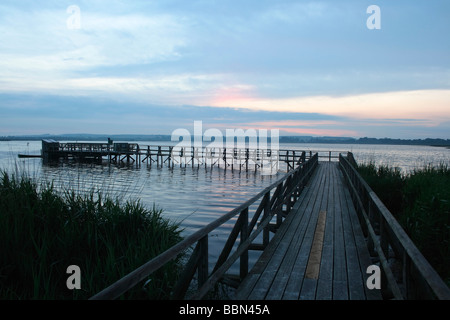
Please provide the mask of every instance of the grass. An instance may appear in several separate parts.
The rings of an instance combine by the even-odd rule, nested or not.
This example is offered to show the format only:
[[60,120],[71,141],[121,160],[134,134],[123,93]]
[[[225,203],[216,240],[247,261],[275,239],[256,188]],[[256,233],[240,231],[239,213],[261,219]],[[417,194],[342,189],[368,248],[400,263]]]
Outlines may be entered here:
[[409,173],[405,174],[398,169],[382,165],[377,167],[372,163],[358,165],[358,171],[400,223],[417,247],[449,286],[450,283],[450,168],[443,164],[436,166],[429,165],[416,169]]
[[[1,171],[0,176],[0,242],[2,246],[0,253],[0,299],[87,299],[175,244],[181,240],[181,231],[178,225],[170,222],[162,217],[162,211],[155,208],[149,209],[145,207],[138,201],[129,200],[122,204],[119,199],[104,196],[99,192],[92,191],[86,194],[81,194],[71,190],[57,192],[51,183],[37,183],[32,179],[24,176],[18,177]],[[177,279],[181,265],[181,257],[159,270],[150,277],[121,298],[126,299],[168,299],[171,289]],[[66,285],[66,281],[70,275],[65,272],[69,265],[79,265],[81,272],[81,290],[69,290]]]

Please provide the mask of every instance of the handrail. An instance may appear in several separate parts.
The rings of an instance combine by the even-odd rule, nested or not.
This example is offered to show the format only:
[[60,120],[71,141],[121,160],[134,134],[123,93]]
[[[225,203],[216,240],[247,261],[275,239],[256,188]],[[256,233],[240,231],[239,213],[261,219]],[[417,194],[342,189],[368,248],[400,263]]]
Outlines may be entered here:
[[[391,293],[395,299],[439,299],[450,300],[450,289],[421,253],[397,221],[353,166],[355,163],[352,153],[348,152],[347,157],[340,155],[340,166],[349,187],[353,201],[358,212],[363,231],[368,238],[369,249],[374,249],[378,255]],[[393,251],[397,260],[401,264],[402,272],[399,277],[394,277],[388,262],[389,248]]]
[[[197,244],[182,274],[179,282],[174,291],[174,298],[183,298],[196,270],[199,275],[199,292],[193,296],[198,299],[202,298],[232,264],[236,259],[241,258],[240,270],[242,279],[248,271],[248,251],[255,247],[263,247],[267,245],[270,222],[273,216],[277,214],[277,224],[281,223],[282,215],[288,213],[299,196],[302,189],[314,171],[318,163],[318,155],[316,154],[307,161],[288,173],[247,201],[188,237],[122,278],[89,299],[95,300],[104,299],[115,299],[130,289],[170,261],[174,259],[191,247]],[[207,249],[209,233],[222,225],[238,214],[239,216],[235,225],[211,275],[209,274],[207,261],[208,255]],[[249,224],[249,207],[259,199],[262,200]],[[265,232],[262,246],[251,243],[261,231]],[[231,249],[240,233],[240,243],[236,251],[230,257]],[[251,230],[257,225],[256,231]],[[258,225],[257,220],[262,217]]]
[[176,163],[182,166],[193,165],[216,165],[216,164],[229,166],[233,169],[236,165],[240,170],[243,166],[248,171],[249,167],[255,165],[255,169],[265,167],[264,170],[270,169],[271,171],[278,170],[278,166],[279,162],[286,163],[287,171],[295,168],[298,164],[306,161],[306,155],[305,151],[299,150],[277,149],[246,146],[235,147],[203,146],[189,145],[191,146],[147,145],[140,145],[136,143],[121,143],[73,142],[58,142],[56,146],[43,148],[43,153],[45,153],[47,158],[57,159],[64,156],[85,155],[102,157],[108,155],[110,162],[117,162],[117,156],[126,156],[127,161],[132,160],[137,163],[146,161],[151,165],[154,161],[158,164],[167,163],[173,167]]
[[319,161],[322,157],[322,159],[328,159],[328,162],[330,162],[334,160],[335,158],[338,162],[339,158],[339,155],[344,152],[348,152],[346,151],[328,150],[321,150],[313,151],[311,150],[307,152],[311,155],[317,153],[318,155]]

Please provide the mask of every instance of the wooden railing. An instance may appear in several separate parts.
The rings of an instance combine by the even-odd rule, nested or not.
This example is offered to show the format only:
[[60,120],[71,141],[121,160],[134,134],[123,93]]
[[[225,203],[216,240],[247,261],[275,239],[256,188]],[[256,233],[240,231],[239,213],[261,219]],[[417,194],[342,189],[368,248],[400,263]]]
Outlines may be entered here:
[[159,166],[165,164],[172,167],[176,165],[181,167],[194,166],[198,167],[203,166],[219,166],[234,168],[247,171],[254,166],[255,170],[259,168],[266,171],[277,172],[279,168],[279,164],[285,164],[286,171],[290,171],[300,164],[306,161],[306,151],[298,150],[275,149],[265,148],[264,149],[243,147],[239,148],[235,147],[227,148],[222,147],[196,146],[174,146],[140,145],[136,143],[113,143],[65,142],[49,147],[44,148],[47,158],[53,158],[66,157],[83,154],[100,157],[108,156],[110,161],[115,163],[120,162],[124,159],[131,160],[137,164],[141,162],[146,162],[151,166],[154,162]]
[[[280,225],[285,215],[289,212],[300,195],[303,188],[313,173],[318,163],[318,155],[316,154],[306,161],[293,170],[238,207],[188,237],[179,243],[127,275],[110,286],[92,297],[91,299],[115,299],[133,287],[170,261],[177,257],[188,249],[195,247],[181,275],[178,283],[175,287],[172,295],[174,299],[183,299],[197,271],[197,276],[198,290],[188,299],[202,299],[224,275],[227,270],[239,259],[240,279],[248,274],[248,250],[263,250],[269,242],[269,233],[271,229]],[[236,222],[211,273],[209,272],[208,251],[208,241],[210,233],[231,219],[238,215]],[[252,216],[249,211],[250,205],[259,205]],[[262,243],[254,243],[255,238],[262,232]],[[274,218],[277,223],[271,223]],[[238,241],[238,247],[233,250]]]
[[154,162],[161,163],[168,162],[186,165],[200,165],[218,163],[233,164],[233,161],[237,161],[236,165],[249,165],[254,164],[259,165],[265,161],[271,163],[278,161],[286,164],[288,171],[295,168],[298,164],[303,162],[317,153],[319,160],[330,161],[338,161],[339,155],[342,151],[309,151],[285,149],[264,149],[243,147],[239,148],[214,147],[204,146],[199,147],[193,146],[169,146],[147,145],[140,145],[136,143],[126,143],[126,149],[118,149],[115,144],[87,142],[66,142],[58,144],[57,150],[50,151],[73,152],[97,152],[105,154],[109,153],[113,154],[117,153],[133,155],[139,155],[139,159],[143,162],[147,161],[150,164]]
[[337,150],[330,151],[326,151],[320,150],[322,151],[310,151],[307,152],[306,151],[307,157],[307,159],[309,154],[309,158],[312,154],[318,154],[318,157],[319,161],[329,161],[327,162],[335,161],[339,161],[339,156],[341,153],[345,153],[348,151],[335,151]]
[[207,163],[213,163],[218,162],[228,164],[238,161],[242,164],[246,162],[248,163],[259,164],[265,161],[270,162],[281,161],[289,164],[291,169],[295,168],[296,164],[306,161],[306,156],[305,151],[299,150],[274,149],[244,148],[209,147],[207,146],[198,147],[194,146],[154,146],[148,145],[140,147],[140,153],[144,156],[142,162],[146,161],[155,162],[163,162],[170,158],[177,163],[182,163],[188,165],[201,165]]
[[[392,297],[396,299],[450,299],[450,289],[420,252],[394,217],[356,170],[354,166],[356,163],[351,152],[344,157],[341,153],[339,160],[344,177],[348,184],[352,199],[358,214],[363,231],[368,240],[369,251],[373,254],[378,256],[382,269],[382,284],[385,296]],[[401,272],[393,272],[390,266],[389,251],[395,254],[395,262],[400,265]]]
[[[68,152],[116,152],[114,144],[102,143],[93,143],[81,142],[83,143],[75,142],[68,142],[64,143],[59,143],[59,151]],[[139,145],[135,143],[127,143],[127,148],[126,152],[132,153],[136,153],[139,149]]]

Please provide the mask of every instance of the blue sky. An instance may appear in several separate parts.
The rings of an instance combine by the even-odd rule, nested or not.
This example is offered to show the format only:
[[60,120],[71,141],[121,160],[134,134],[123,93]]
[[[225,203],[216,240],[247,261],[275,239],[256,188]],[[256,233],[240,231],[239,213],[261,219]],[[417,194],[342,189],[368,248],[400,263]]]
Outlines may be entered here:
[[[4,1],[0,2],[0,135],[84,133],[117,134],[121,133],[168,134],[178,128],[192,129],[194,120],[203,121],[203,128],[234,128],[279,129],[281,135],[299,135],[408,138],[450,138],[450,2],[443,0],[417,1],[356,0],[332,1],[207,0],[109,1]],[[369,29],[366,23],[373,13],[366,13],[370,4],[380,7],[380,29]],[[80,12],[67,10],[74,5]]]

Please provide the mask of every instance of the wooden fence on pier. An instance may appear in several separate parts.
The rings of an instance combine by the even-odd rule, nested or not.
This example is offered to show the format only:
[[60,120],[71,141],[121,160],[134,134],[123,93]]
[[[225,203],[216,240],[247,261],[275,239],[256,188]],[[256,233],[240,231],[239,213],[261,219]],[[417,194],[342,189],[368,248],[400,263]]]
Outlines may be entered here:
[[[351,152],[346,156],[340,155],[339,163],[356,209],[362,230],[367,239],[368,247],[371,254],[378,257],[383,273],[382,282],[387,283],[387,296],[397,299],[435,299],[450,300],[450,289],[424,257],[391,213],[360,175],[355,168],[356,163]],[[396,262],[399,272],[394,272],[391,267],[392,262]],[[390,254],[391,250],[394,255]]]
[[[292,149],[281,149],[235,148],[224,148],[204,146],[200,147],[194,146],[176,146],[142,145],[135,143],[122,142],[116,143],[111,142],[105,143],[81,142],[59,142],[51,140],[42,140],[42,157],[46,163],[62,159],[83,162],[91,162],[102,163],[105,159],[112,164],[138,164],[145,163],[149,166],[166,167],[213,167],[242,171],[256,170],[264,170],[273,173],[278,170],[287,171],[291,170],[317,153],[319,160],[338,161],[341,151],[308,151]],[[35,157],[39,155],[19,155],[19,157]]]
[[[240,148],[200,147],[193,146],[189,147],[171,146],[140,145],[136,143],[121,142],[117,143],[81,143],[67,142],[63,143],[55,141],[42,140],[42,156],[46,162],[62,159],[78,161],[88,161],[100,163],[106,158],[109,163],[118,164],[125,163],[138,165],[145,163],[150,166],[155,165],[159,167],[165,166],[172,168],[176,166],[183,167],[217,167],[240,171],[259,170],[275,174],[279,169],[287,171],[292,170],[301,163],[305,162],[307,157],[306,152],[301,150]],[[284,167],[280,168],[281,163]]]

